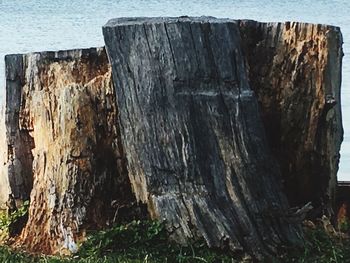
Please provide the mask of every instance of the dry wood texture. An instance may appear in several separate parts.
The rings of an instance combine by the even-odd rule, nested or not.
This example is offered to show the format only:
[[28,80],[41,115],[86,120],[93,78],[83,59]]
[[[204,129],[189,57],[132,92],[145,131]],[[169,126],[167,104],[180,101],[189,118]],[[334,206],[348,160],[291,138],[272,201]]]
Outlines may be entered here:
[[249,64],[249,78],[251,86],[257,95],[268,140],[271,148],[281,167],[287,195],[291,205],[303,205],[310,201],[317,210],[315,215],[319,216],[323,214],[332,215],[334,206],[340,146],[343,138],[340,97],[342,52],[342,37],[339,27],[294,22],[278,23],[261,23],[254,21],[240,21],[240,27],[244,50]]
[[[9,138],[15,142],[9,146],[16,161],[21,163],[23,155],[27,165],[15,166],[15,174],[9,173],[10,182],[20,177],[24,181],[33,182],[33,187],[26,186],[24,193],[28,194],[31,189],[29,216],[28,222],[21,234],[18,242],[32,251],[47,253],[53,253],[76,250],[76,242],[82,238],[87,227],[101,227],[111,220],[117,207],[111,208],[111,201],[115,205],[124,205],[126,200],[131,203],[133,199],[129,182],[125,172],[116,122],[115,94],[112,86],[110,68],[103,48],[93,49],[36,53],[25,55],[10,55],[6,57],[7,77],[7,106],[6,121]],[[16,184],[10,188],[15,197],[27,198],[27,196],[17,196],[16,191],[21,191],[20,185]]]
[[107,51],[111,62],[118,104],[122,139],[128,162],[128,172],[137,199],[147,204],[152,218],[165,219],[169,230],[177,241],[186,242],[188,238],[203,237],[211,247],[227,245],[233,250],[244,250],[258,257],[263,254],[277,252],[278,245],[298,240],[298,225],[287,220],[288,204],[280,185],[280,175],[267,145],[261,120],[258,111],[256,98],[249,86],[245,60],[242,53],[239,27],[234,20],[207,18],[130,18],[110,20],[103,29]]
[[288,204],[301,206],[312,201],[320,213],[332,214],[342,132],[340,104],[342,41],[340,30],[336,27],[298,23],[262,23],[245,20],[182,17],[184,18],[123,18],[109,21],[103,30],[111,68],[103,48],[13,55],[6,56],[6,104],[0,129],[4,135],[1,141],[0,205],[14,209],[30,197],[29,219],[17,241],[32,251],[48,253],[73,251],[88,227],[102,227],[115,218],[126,216],[140,216],[140,207],[134,206],[136,200],[147,205],[148,213],[152,218],[165,220],[171,237],[182,244],[193,238],[204,238],[210,246],[228,246],[231,250],[248,252],[258,259],[265,255],[277,253],[280,245],[300,243],[300,217],[310,206],[305,207],[295,214]]
[[1,132],[1,174],[1,188],[0,202],[3,207],[6,203],[12,210],[16,204],[20,206],[24,199],[28,201],[33,182],[32,169],[33,157],[31,151],[34,146],[34,142],[28,131],[19,129],[19,116],[21,101],[21,90],[25,72],[22,58],[19,56],[13,56],[10,64],[7,56],[5,59],[6,67],[6,103],[5,108],[2,112]]

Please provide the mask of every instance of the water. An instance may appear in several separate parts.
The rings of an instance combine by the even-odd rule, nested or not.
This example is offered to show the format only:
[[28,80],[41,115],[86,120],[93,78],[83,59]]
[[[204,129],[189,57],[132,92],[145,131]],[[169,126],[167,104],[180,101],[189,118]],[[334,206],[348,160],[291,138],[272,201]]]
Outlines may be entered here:
[[35,51],[66,49],[99,46],[104,45],[101,28],[110,18],[125,16],[176,16],[185,15],[196,16],[207,15],[240,19],[253,19],[261,21],[298,21],[330,24],[340,26],[342,30],[344,39],[344,50],[342,96],[343,122],[345,132],[344,141],[342,145],[341,154],[340,170],[338,176],[340,180],[350,180],[350,0],[344,0],[244,0],[180,0],[63,0],[0,0],[0,100],[4,93],[4,68],[3,55],[10,53],[23,53]]

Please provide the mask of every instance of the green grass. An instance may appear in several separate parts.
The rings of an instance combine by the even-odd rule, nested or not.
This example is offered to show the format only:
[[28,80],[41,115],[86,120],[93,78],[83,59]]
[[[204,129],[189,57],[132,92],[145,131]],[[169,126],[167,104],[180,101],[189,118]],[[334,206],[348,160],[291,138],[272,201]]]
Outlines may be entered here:
[[203,242],[196,242],[187,247],[182,247],[178,245],[168,242],[167,235],[163,224],[157,221],[134,221],[128,224],[114,227],[108,230],[96,233],[90,236],[80,249],[79,256],[83,258],[96,258],[107,257],[112,255],[119,260],[115,262],[190,262],[233,262],[229,256],[214,250],[210,250],[205,246]]
[[78,253],[71,258],[62,258],[42,256],[43,257],[36,257],[14,252],[4,247],[0,248],[0,262],[21,262],[25,263],[44,262],[52,263],[59,262],[94,263],[127,262],[133,263],[150,262],[154,263],[177,262],[181,263],[190,262],[238,262],[231,257],[233,256],[223,252],[210,249],[202,242],[194,242],[187,247],[183,247],[168,241],[166,232],[163,224],[157,221],[132,221],[131,223],[118,226],[102,231],[90,233],[86,242],[84,242],[80,248]]
[[[84,263],[103,263],[126,262],[134,263],[149,262],[171,262],[169,263],[178,262],[209,262],[214,263],[225,262],[252,262],[248,260],[242,261],[242,257],[238,258],[228,252],[210,249],[200,241],[194,242],[187,247],[182,247],[167,241],[167,235],[163,224],[156,221],[134,221],[130,223],[118,226],[102,231],[89,233],[88,239],[80,248],[79,252],[71,258],[62,258],[42,256],[30,256],[23,253],[12,251],[5,247],[0,247],[0,263],[13,263],[17,262],[30,263],[38,262],[39,263],[63,263],[67,262]],[[314,229],[307,228],[305,231],[306,242],[304,248],[297,248],[281,253],[280,257],[273,260],[269,260],[266,262],[287,263],[291,262],[310,263],[343,263],[350,262],[350,243],[349,239],[327,234],[321,226]]]
[[22,206],[21,206],[16,210],[10,213],[9,212],[5,210],[1,210],[0,213],[0,242],[7,240],[8,238],[11,225],[19,221],[19,220],[27,215],[29,206],[29,202],[28,200],[23,202]]
[[312,229],[305,229],[305,246],[300,249],[296,249],[284,255],[284,261],[280,261],[288,263],[290,262],[307,263],[345,263],[350,262],[350,242],[349,237],[340,232],[335,235],[331,234],[327,234],[321,226],[316,227],[318,228]]

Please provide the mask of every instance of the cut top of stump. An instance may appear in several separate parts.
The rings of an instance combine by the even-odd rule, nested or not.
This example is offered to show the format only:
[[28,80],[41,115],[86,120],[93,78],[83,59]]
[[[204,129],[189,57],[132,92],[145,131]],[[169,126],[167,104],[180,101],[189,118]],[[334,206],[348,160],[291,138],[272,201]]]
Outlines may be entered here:
[[210,24],[219,23],[237,23],[237,20],[226,18],[217,18],[209,16],[193,17],[183,16],[181,17],[124,17],[112,19],[108,21],[104,27],[113,27],[124,26],[135,25],[156,24],[160,24],[167,23],[165,24],[180,23],[184,23],[188,22],[193,23],[212,23]]

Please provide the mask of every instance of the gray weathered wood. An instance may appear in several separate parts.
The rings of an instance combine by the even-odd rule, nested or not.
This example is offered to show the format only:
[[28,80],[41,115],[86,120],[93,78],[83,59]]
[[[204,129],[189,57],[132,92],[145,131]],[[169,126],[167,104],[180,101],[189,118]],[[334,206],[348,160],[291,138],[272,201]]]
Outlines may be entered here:
[[21,100],[21,89],[25,76],[23,61],[21,56],[5,56],[6,72],[6,99],[5,108],[1,116],[4,126],[0,129],[1,135],[2,154],[1,155],[1,183],[0,187],[1,193],[0,200],[0,204],[4,205],[5,203],[13,209],[14,203],[21,204],[23,200],[28,200],[33,183],[32,170],[32,165],[33,157],[31,151],[34,146],[34,142],[28,131],[19,129],[19,119]]
[[128,170],[133,189],[138,200],[147,204],[153,218],[164,219],[174,239],[184,243],[190,238],[203,237],[211,247],[229,245],[232,250],[244,250],[256,256],[276,252],[279,245],[298,240],[299,227],[287,219],[288,205],[280,184],[280,175],[267,145],[261,120],[257,107],[257,100],[249,86],[241,48],[239,27],[234,20],[204,18],[125,18],[110,20],[103,29],[107,52],[111,63],[118,104],[122,139],[128,162]]

